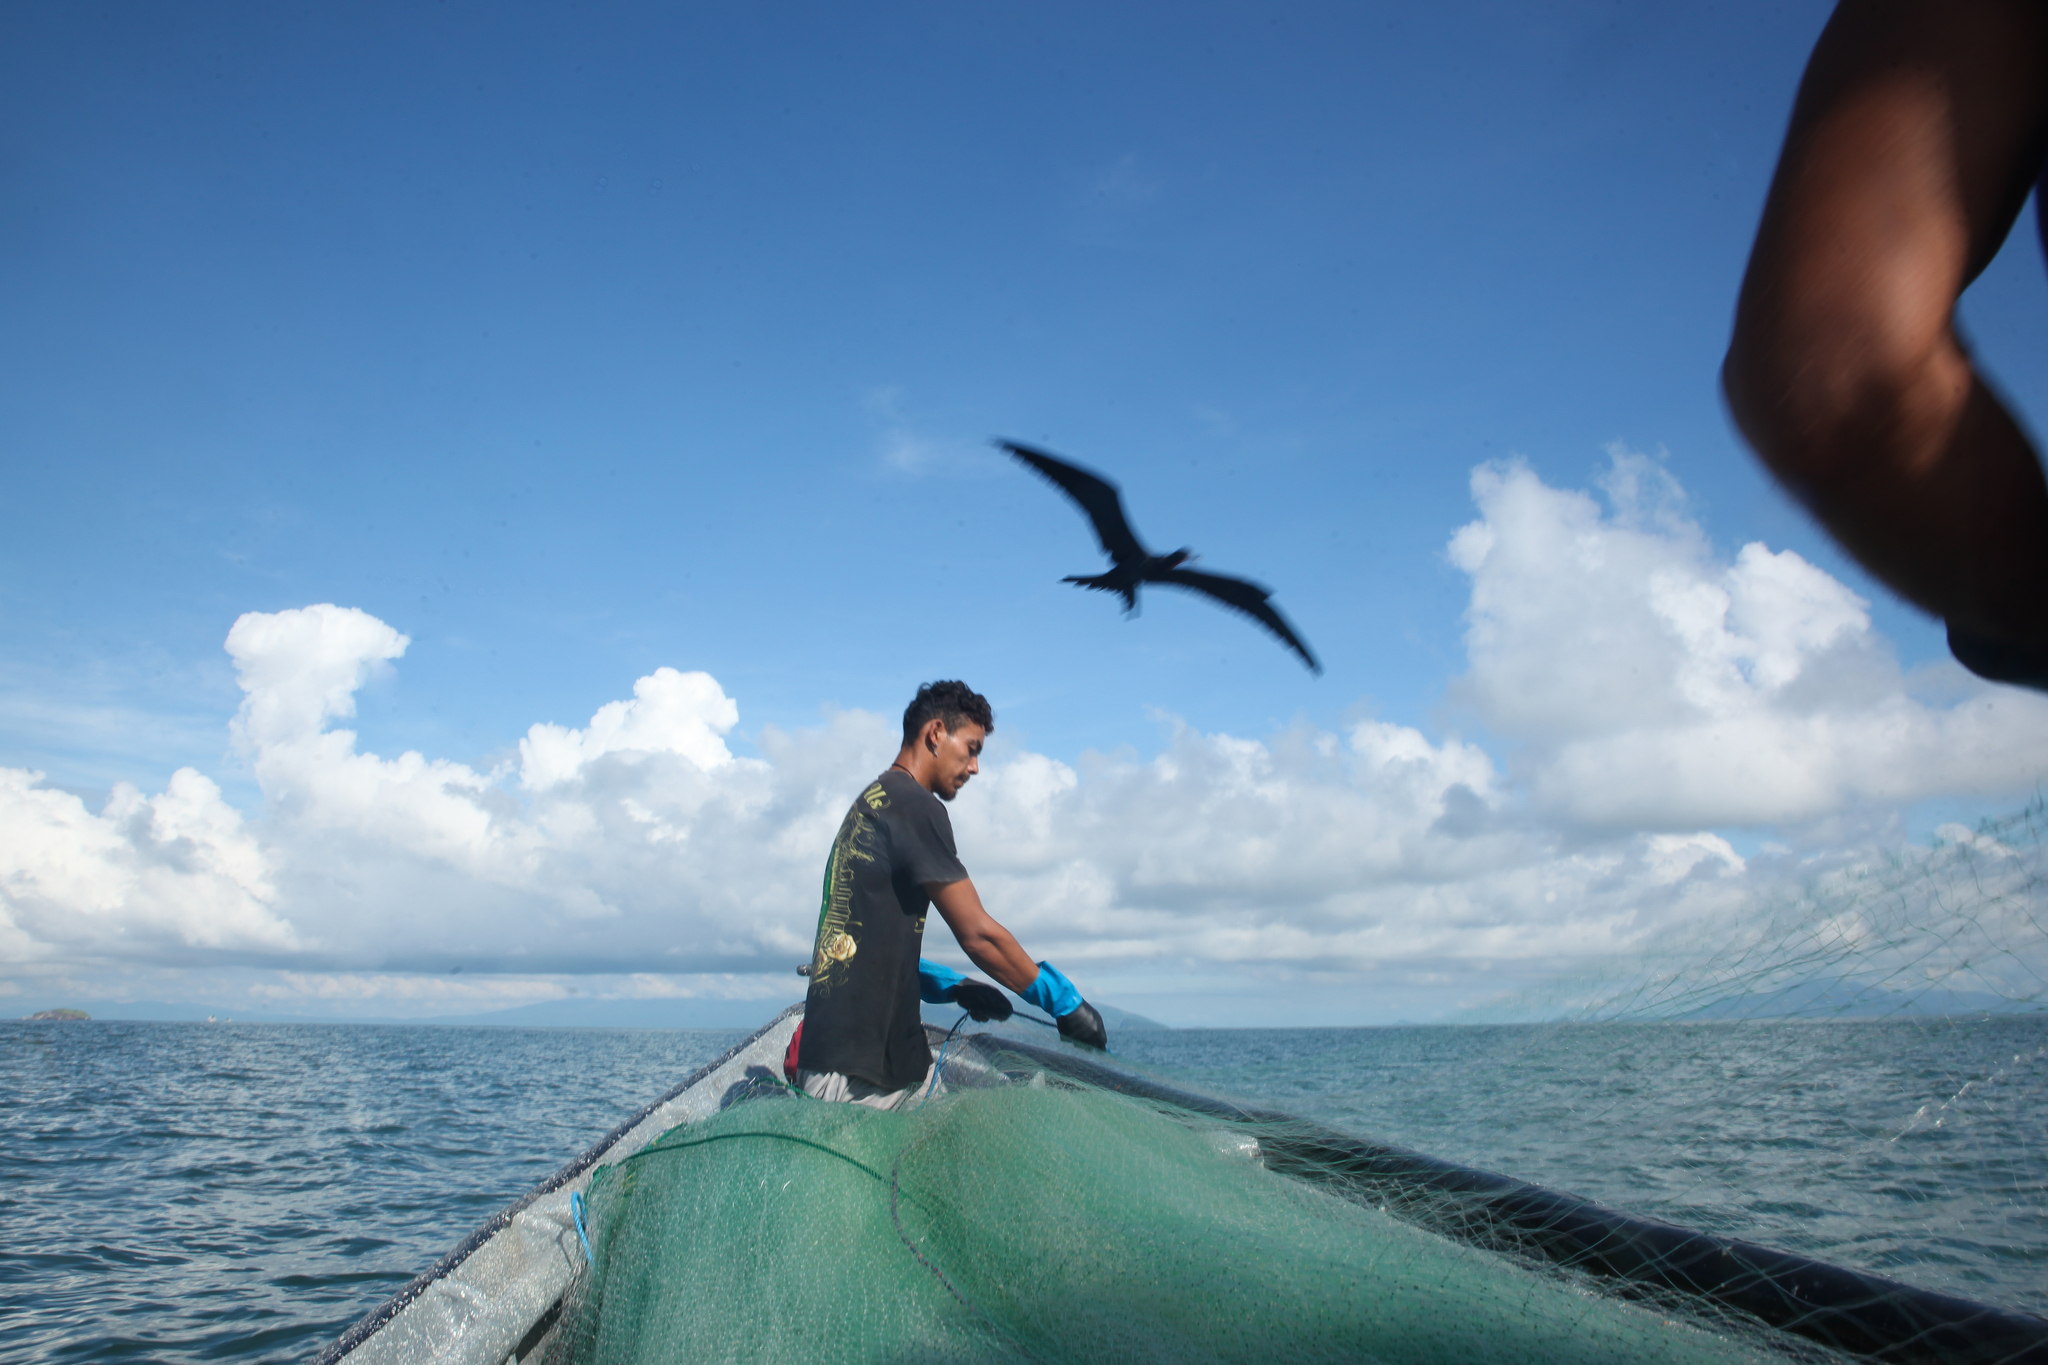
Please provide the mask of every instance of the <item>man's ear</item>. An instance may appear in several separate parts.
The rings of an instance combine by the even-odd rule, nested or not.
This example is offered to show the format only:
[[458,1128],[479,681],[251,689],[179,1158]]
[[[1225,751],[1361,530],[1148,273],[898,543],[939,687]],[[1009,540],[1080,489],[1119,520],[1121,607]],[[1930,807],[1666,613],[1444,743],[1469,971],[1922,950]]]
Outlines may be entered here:
[[926,723],[922,735],[922,741],[928,752],[935,753],[940,735],[945,730],[944,719],[936,717]]

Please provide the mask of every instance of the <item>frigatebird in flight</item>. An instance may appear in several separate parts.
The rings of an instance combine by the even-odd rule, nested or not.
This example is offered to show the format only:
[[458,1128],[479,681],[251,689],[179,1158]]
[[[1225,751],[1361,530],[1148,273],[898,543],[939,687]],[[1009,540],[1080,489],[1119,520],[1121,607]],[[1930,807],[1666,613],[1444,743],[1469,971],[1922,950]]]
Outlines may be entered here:
[[1113,560],[1113,568],[1101,575],[1068,575],[1062,581],[1121,595],[1127,613],[1136,611],[1139,584],[1148,583],[1178,587],[1201,593],[1258,621],[1298,654],[1314,673],[1321,674],[1322,666],[1291,626],[1269,602],[1270,590],[1248,580],[1182,568],[1194,555],[1184,548],[1167,555],[1154,555],[1139,542],[1123,511],[1118,486],[1092,472],[1025,445],[998,440],[999,445],[1066,493],[1090,519],[1102,548]]

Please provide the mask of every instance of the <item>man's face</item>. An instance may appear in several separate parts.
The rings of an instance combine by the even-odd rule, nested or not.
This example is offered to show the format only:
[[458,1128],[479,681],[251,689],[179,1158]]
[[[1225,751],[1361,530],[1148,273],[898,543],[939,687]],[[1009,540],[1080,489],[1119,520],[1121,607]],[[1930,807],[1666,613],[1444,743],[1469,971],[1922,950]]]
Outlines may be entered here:
[[927,729],[927,739],[931,741],[934,760],[932,791],[943,800],[951,801],[968,780],[978,772],[978,758],[986,737],[986,730],[977,723],[963,719],[956,730],[948,732],[942,722],[935,722]]

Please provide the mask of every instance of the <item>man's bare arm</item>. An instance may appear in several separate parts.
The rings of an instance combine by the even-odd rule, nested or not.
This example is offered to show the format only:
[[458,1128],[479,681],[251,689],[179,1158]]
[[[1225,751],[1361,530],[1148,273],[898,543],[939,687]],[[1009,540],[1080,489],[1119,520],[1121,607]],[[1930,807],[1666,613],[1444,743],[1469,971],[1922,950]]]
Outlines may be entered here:
[[1020,995],[1027,990],[1038,975],[1038,965],[1027,955],[1012,935],[986,911],[970,878],[946,884],[927,884],[925,890],[971,961],[1001,985]]
[[2048,484],[2026,435],[1975,371],[1954,327],[1955,301],[2003,243],[2048,147],[2048,10],[2036,0],[1938,0],[1903,3],[1845,0],[1822,35],[1804,78],[1741,294],[1723,385],[1736,422],[1764,460],[1852,554],[1901,594],[1964,631],[2048,648]]

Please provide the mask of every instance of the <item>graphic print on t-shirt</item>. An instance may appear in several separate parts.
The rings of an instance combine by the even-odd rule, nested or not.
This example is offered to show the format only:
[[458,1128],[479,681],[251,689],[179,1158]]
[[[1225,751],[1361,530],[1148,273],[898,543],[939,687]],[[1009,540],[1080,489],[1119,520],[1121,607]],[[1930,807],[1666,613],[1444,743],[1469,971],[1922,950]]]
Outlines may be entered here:
[[932,1063],[921,1022],[917,966],[930,886],[951,884],[965,877],[942,801],[900,768],[892,768],[873,781],[853,803],[828,854],[798,1069],[811,1072],[838,1072],[894,1091],[921,1080]]
[[812,989],[820,995],[830,994],[835,976],[844,975],[841,965],[850,961],[857,952],[860,922],[852,917],[852,902],[858,864],[873,864],[877,855],[877,827],[873,817],[889,806],[889,797],[879,780],[866,789],[849,810],[836,837],[826,867],[811,973]]

